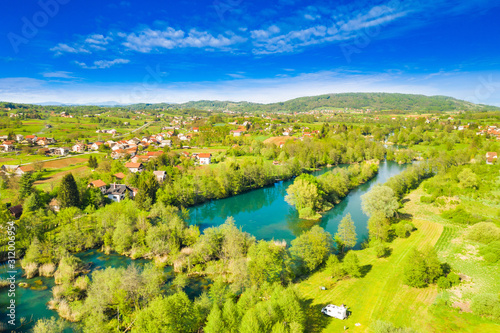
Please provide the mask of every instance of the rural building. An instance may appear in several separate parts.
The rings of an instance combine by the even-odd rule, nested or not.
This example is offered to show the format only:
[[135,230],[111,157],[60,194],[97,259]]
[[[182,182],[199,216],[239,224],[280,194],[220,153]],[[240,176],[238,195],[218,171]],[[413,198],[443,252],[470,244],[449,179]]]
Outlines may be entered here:
[[130,172],[134,173],[141,172],[143,168],[143,167],[142,163],[139,163],[129,162],[125,164],[125,167],[129,169],[130,171]]
[[60,205],[59,201],[55,198],[54,198],[50,201],[49,205],[49,209],[50,209],[55,212],[58,212],[60,209]]
[[80,153],[85,151],[86,149],[86,148],[85,144],[81,143],[79,143],[72,146],[72,151],[75,152]]
[[11,152],[14,151],[14,146],[11,144],[7,143],[3,143],[1,146],[3,150],[3,151],[7,152]]
[[237,130],[233,130],[232,132],[234,137],[240,137],[243,133],[244,131],[239,129]]
[[25,140],[29,143],[34,143],[36,141],[37,137],[36,135],[27,135],[25,138]]
[[200,165],[209,165],[211,162],[211,154],[209,153],[202,153],[198,154],[198,156]]
[[498,158],[498,154],[495,152],[487,152],[486,155],[486,163],[490,165],[494,163],[497,159]]
[[343,304],[340,306],[338,306],[331,304],[326,305],[321,311],[322,313],[335,318],[340,319],[342,320],[347,319],[347,309]]
[[113,175],[115,178],[121,180],[125,178],[126,176],[125,174],[120,172],[121,173],[117,173]]
[[161,183],[166,179],[166,172],[164,171],[154,171],[153,173],[155,176],[158,182]]
[[114,184],[110,184],[110,186],[106,191],[104,194],[110,199],[116,202],[119,202],[125,199],[128,194],[129,198],[133,198],[133,192],[131,188],[126,185],[122,184],[118,184],[112,183]]
[[92,144],[91,147],[92,150],[98,150],[100,146],[104,144],[103,142],[96,142]]
[[15,206],[9,207],[8,209],[11,214],[15,219],[19,219],[23,212],[23,210],[22,205],[17,205]]
[[105,193],[106,191],[107,184],[103,181],[99,179],[100,180],[96,180],[89,183],[88,187],[92,187],[100,189],[102,193]]

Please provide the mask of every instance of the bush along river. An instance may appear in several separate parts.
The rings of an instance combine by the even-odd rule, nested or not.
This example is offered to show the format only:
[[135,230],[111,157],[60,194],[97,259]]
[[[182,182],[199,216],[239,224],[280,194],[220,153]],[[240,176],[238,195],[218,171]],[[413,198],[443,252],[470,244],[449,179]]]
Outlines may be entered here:
[[[361,196],[370,190],[375,184],[386,182],[389,178],[402,172],[407,166],[391,162],[380,162],[378,174],[370,180],[354,189],[338,204],[332,209],[323,214],[322,218],[316,221],[300,219],[297,210],[285,202],[286,189],[293,183],[293,179],[279,182],[267,187],[250,191],[236,196],[204,203],[190,209],[190,223],[199,225],[201,231],[209,227],[223,224],[227,217],[233,216],[238,226],[258,239],[270,240],[270,239],[290,241],[314,225],[318,224],[333,235],[337,232],[339,222],[349,212],[355,224],[358,237],[357,249],[368,234],[367,225],[368,217],[361,211]],[[46,304],[52,297],[51,290],[54,286],[54,278],[38,277],[28,280],[22,277],[23,271],[18,262],[15,269],[16,285],[15,295],[17,332],[29,331],[38,319],[43,318],[58,317],[57,312],[48,309]],[[90,271],[111,267],[126,267],[132,263],[141,267],[150,260],[141,259],[133,260],[128,257],[115,254],[107,255],[96,250],[90,250],[76,254],[83,262],[92,264]],[[209,288],[211,280],[200,277],[192,277],[185,291],[190,298],[194,298]],[[0,330],[12,331],[7,322],[8,305],[11,299],[8,294],[8,288],[1,288],[0,293]],[[170,283],[175,277],[172,267],[168,266],[164,268],[167,281],[165,288],[170,288]],[[0,267],[0,278],[7,279],[10,269],[5,265]],[[334,168],[325,168],[311,174],[318,176]],[[26,283],[30,286],[20,287],[19,283]],[[72,331],[70,326],[68,332]],[[21,327],[18,326],[24,321]]]

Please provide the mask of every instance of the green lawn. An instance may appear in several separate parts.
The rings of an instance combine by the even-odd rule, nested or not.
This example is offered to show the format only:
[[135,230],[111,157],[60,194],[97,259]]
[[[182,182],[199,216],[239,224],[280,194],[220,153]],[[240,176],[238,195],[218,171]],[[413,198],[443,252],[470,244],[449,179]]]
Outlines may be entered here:
[[[434,305],[439,291],[436,286],[419,289],[409,287],[403,284],[403,268],[412,249],[422,249],[429,245],[436,246],[442,259],[442,253],[449,252],[451,241],[460,232],[458,227],[443,224],[442,219],[435,216],[433,209],[425,210],[419,200],[424,191],[419,189],[408,196],[408,201],[402,211],[413,216],[413,222],[417,229],[408,239],[396,239],[389,245],[392,249],[392,254],[387,258],[377,259],[372,249],[367,249],[357,252],[366,275],[361,278],[350,278],[334,283],[326,272],[318,272],[299,284],[299,289],[310,305],[309,314],[311,321],[307,332],[342,332],[345,325],[349,332],[370,332],[369,327],[377,320],[389,321],[398,326],[412,327],[419,332],[443,332],[447,331],[464,332],[492,332],[500,330],[500,326],[490,321],[468,313],[460,313],[455,309],[445,305]],[[322,307],[330,303],[338,305],[346,304],[352,313],[348,319],[343,321],[321,315],[320,311]],[[465,271],[478,277],[486,274],[484,267],[478,267],[477,263],[465,263],[461,266],[452,262],[452,267],[461,272]],[[494,274],[488,282],[500,281],[500,276]],[[327,291],[319,290],[321,286],[327,286]],[[483,284],[492,287],[491,283],[482,282]],[[474,268],[475,273],[468,270]],[[500,284],[496,283],[499,289]]]

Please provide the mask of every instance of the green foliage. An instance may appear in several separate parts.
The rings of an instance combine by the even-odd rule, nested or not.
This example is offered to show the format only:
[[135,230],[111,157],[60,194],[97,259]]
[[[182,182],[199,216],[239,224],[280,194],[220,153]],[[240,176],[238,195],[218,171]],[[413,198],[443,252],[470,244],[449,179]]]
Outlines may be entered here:
[[290,265],[291,265],[291,259],[288,252],[285,247],[278,245],[273,242],[269,242],[261,240],[250,247],[248,254],[249,261],[248,264],[248,273],[253,284],[257,285],[261,285],[266,282],[271,283],[277,282],[288,283],[292,276]]
[[500,228],[493,223],[489,222],[481,222],[472,226],[467,230],[466,234],[466,238],[473,241],[482,243],[487,244],[496,241],[500,241]]
[[43,203],[39,194],[35,189],[26,199],[23,207],[23,211],[31,212],[43,207]]
[[72,207],[78,207],[80,202],[80,198],[78,188],[75,180],[72,174],[73,173],[69,173],[64,176],[61,181],[60,186],[58,193],[58,198],[61,208]]
[[462,206],[460,205],[456,207],[456,208],[444,211],[441,215],[444,218],[448,219],[454,223],[460,224],[463,225],[469,225],[477,223],[482,219],[480,217],[474,216],[466,211],[466,209]]
[[465,188],[477,188],[478,186],[479,180],[477,175],[469,168],[465,168],[458,174],[458,178],[461,186]]
[[451,283],[448,279],[447,277],[441,276],[437,281],[437,286],[441,289],[446,289],[450,288],[452,284]]
[[175,294],[167,297],[160,296],[151,301],[148,306],[137,313],[136,320],[132,332],[149,333],[158,333],[169,332],[176,333],[193,332],[197,330],[198,326],[198,320],[196,311],[191,302],[185,293],[179,292]]
[[343,268],[347,275],[351,276],[356,278],[361,277],[361,268],[359,262],[359,260],[357,254],[353,251],[349,251],[346,255],[343,260]]
[[46,318],[40,319],[38,320],[33,328],[33,333],[61,333],[65,330],[66,326],[65,320],[57,319],[54,317],[49,318],[51,319],[44,319]]
[[226,332],[225,329],[225,324],[222,317],[222,312],[219,307],[215,302],[214,304],[207,319],[207,322],[204,328],[204,332],[209,333],[222,333]]
[[305,232],[291,242],[290,252],[292,256],[298,258],[304,265],[308,271],[312,271],[325,262],[325,261],[331,252],[333,247],[333,240],[331,234],[330,234],[322,228],[318,226],[314,226],[310,230]]
[[33,185],[35,181],[35,180],[31,172],[26,172],[21,175],[19,182],[19,196],[21,199],[26,197],[32,193],[33,191]]
[[371,328],[373,329],[374,333],[416,333],[416,331],[411,328],[405,327],[397,327],[392,324],[392,323],[380,320],[377,320]]
[[336,255],[332,254],[331,254],[328,259],[326,263],[326,266],[325,271],[327,271],[332,277],[333,278],[340,278],[344,276],[345,276],[345,272],[343,266]]
[[409,237],[411,233],[414,229],[414,226],[410,223],[402,221],[393,226],[395,233],[399,238],[405,238]]
[[404,283],[410,286],[420,288],[426,287],[429,284],[435,283],[444,273],[442,265],[439,261],[436,253],[433,248],[430,248],[423,252],[415,250],[409,256],[404,272]]
[[488,244],[480,249],[480,253],[483,257],[488,263],[495,263],[499,261],[500,259],[500,241],[493,241]]
[[369,235],[371,239],[375,239],[383,241],[386,241],[388,237],[389,225],[390,227],[389,221],[386,217],[383,212],[377,212],[371,216],[368,221],[368,225]]
[[351,217],[350,212],[345,216],[344,216],[339,225],[337,233],[335,235],[335,240],[337,244],[337,248],[341,248],[343,253],[345,248],[351,248],[355,246],[357,242],[357,234],[356,234],[354,222]]
[[370,216],[377,214],[381,214],[387,217],[393,217],[399,207],[399,204],[393,190],[389,186],[378,185],[373,187],[370,191],[362,196],[362,208],[365,213]]
[[97,159],[94,155],[90,155],[89,159],[88,160],[88,166],[92,169],[97,169],[99,165]]
[[476,314],[494,319],[500,319],[500,300],[498,295],[494,294],[479,294],[474,297],[472,301],[471,307],[472,311]]

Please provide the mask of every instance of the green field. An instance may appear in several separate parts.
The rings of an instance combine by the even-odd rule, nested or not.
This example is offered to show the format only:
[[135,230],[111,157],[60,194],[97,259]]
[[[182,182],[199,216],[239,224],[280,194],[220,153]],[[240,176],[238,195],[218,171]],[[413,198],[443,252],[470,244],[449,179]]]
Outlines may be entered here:
[[[422,249],[429,245],[435,246],[440,257],[450,263],[455,270],[466,274],[481,283],[480,287],[486,286],[487,290],[499,292],[500,286],[496,281],[500,281],[498,269],[494,272],[488,267],[478,267],[477,262],[467,262],[463,260],[451,261],[443,255],[450,252],[451,242],[460,231],[460,227],[445,225],[436,221],[443,220],[430,211],[422,209],[422,205],[419,200],[424,191],[418,190],[410,194],[402,212],[413,215],[412,222],[417,228],[408,239],[396,239],[388,245],[393,249],[391,255],[387,258],[378,259],[372,249],[366,249],[357,252],[366,275],[361,278],[348,278],[335,283],[326,272],[318,272],[299,284],[299,289],[311,305],[308,315],[312,320],[307,332],[342,332],[345,325],[349,332],[370,332],[370,326],[377,320],[389,321],[398,327],[411,327],[418,332],[499,332],[500,325],[471,314],[461,312],[446,305],[435,303],[439,292],[436,286],[419,289],[409,287],[403,284],[403,268],[409,255],[413,249]],[[320,312],[321,308],[329,303],[338,305],[343,304],[347,305],[352,313],[348,319],[343,321],[323,316]],[[319,290],[321,286],[327,287],[326,291]]]

